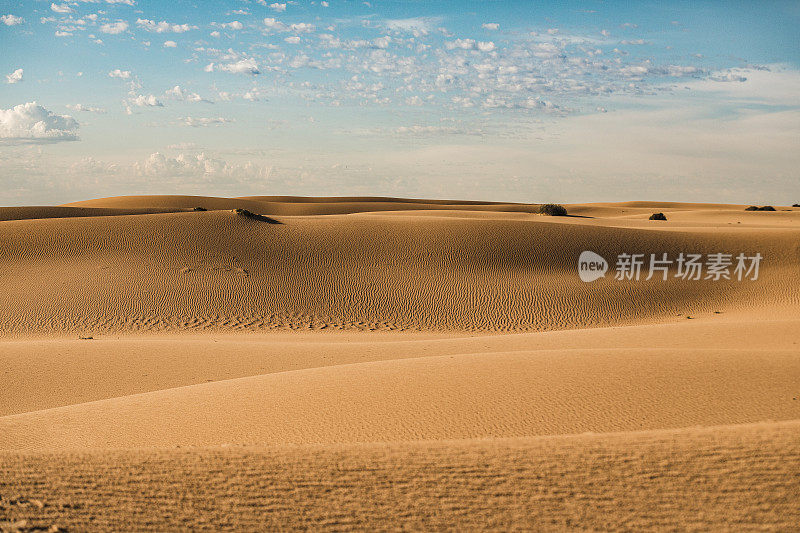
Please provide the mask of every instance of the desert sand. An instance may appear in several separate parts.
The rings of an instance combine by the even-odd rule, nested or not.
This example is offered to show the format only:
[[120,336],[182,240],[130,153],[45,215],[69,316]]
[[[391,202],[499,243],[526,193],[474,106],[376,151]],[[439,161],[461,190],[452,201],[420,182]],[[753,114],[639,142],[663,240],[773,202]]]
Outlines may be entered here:
[[[0,530],[68,529],[121,531],[327,529],[790,530],[800,522],[800,210],[778,205],[775,212],[749,212],[741,205],[640,202],[568,205],[569,217],[540,216],[537,205],[377,198],[137,196],[99,199],[65,205],[0,208],[0,524]],[[590,284],[579,280],[576,260],[585,249],[611,260],[620,254],[759,253],[763,256],[758,280],[679,279],[615,280],[612,271]],[[234,212],[243,208],[279,221],[272,225]],[[664,212],[668,221],[647,220],[653,212]]]

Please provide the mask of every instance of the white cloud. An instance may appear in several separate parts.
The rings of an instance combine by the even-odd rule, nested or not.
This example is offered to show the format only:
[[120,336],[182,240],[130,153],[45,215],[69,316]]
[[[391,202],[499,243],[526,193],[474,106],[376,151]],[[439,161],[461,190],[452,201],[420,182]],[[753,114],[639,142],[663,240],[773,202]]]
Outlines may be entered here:
[[240,30],[244,27],[242,23],[238,21],[233,21],[229,23],[225,23],[221,24],[222,27],[233,30]]
[[120,34],[128,29],[128,23],[123,21],[119,21],[114,23],[106,23],[101,25],[100,30],[102,33],[111,34]]
[[165,96],[179,100],[184,101],[191,103],[213,103],[213,102],[202,97],[196,93],[188,93],[182,88],[178,85],[177,85],[172,88],[164,92]]
[[210,31],[210,36],[217,38],[221,35],[219,31],[212,31],[211,33]]
[[183,124],[187,126],[194,127],[206,127],[216,125],[220,125],[235,122],[233,119],[229,119],[221,117],[185,117],[183,120]]
[[495,46],[494,42],[488,41],[490,42],[478,42],[477,44],[477,48],[479,51],[486,52],[490,52],[494,50],[495,50],[496,46]]
[[18,144],[23,143],[41,143],[77,140],[77,131],[79,124],[72,116],[55,114],[34,102],[24,103],[9,109],[0,109],[0,143]]
[[481,27],[484,29],[491,30],[499,30],[500,25],[498,24],[500,23],[483,23]]
[[16,16],[12,14],[8,14],[0,16],[0,22],[8,26],[12,26],[21,24],[25,21],[22,17]]
[[313,24],[305,23],[294,23],[289,26],[290,30],[299,33],[309,33],[315,31],[315,27]]
[[158,178],[200,178],[217,179],[226,177],[246,181],[263,180],[269,177],[271,167],[264,167],[250,162],[242,163],[233,163],[210,156],[202,152],[198,154],[180,154],[173,158],[157,152],[152,154],[145,161],[134,163],[132,170],[134,174]]
[[19,68],[10,74],[6,75],[7,83],[10,84],[14,84],[19,82],[23,80],[23,69]]
[[169,97],[173,97],[181,100],[185,98],[185,93],[182,88],[178,84],[172,88],[165,91],[165,95]]
[[119,69],[111,70],[108,74],[109,77],[114,78],[124,79],[125,80],[130,79],[131,75],[131,71],[123,71]]
[[54,12],[59,13],[74,13],[74,10],[67,5],[66,3],[64,4],[59,4],[51,3],[50,9]]
[[328,2],[323,0],[320,4],[323,7],[329,7],[329,3]]
[[169,40],[167,41],[165,41],[163,45],[166,48],[175,48],[177,47],[177,43],[175,41]]
[[166,33],[170,32],[175,33],[183,33],[197,28],[197,26],[193,26],[186,24],[175,24],[164,21],[157,22],[147,19],[137,19],[136,24],[147,31],[157,33]]
[[163,107],[163,103],[158,100],[154,95],[150,94],[151,95],[139,95],[135,97],[128,99],[128,103],[135,106],[142,107]]
[[258,65],[255,59],[251,58],[247,58],[234,62],[225,64],[221,64],[214,66],[213,63],[206,68],[209,72],[215,68],[219,70],[235,74],[241,74],[258,75],[260,72]]
[[284,38],[284,41],[290,44],[299,44],[301,40],[299,36],[292,36]]
[[268,17],[263,20],[265,26],[269,29],[279,31],[287,31],[288,27],[284,23],[273,18]]
[[375,48],[384,49],[388,48],[388,47],[391,42],[391,36],[383,36],[372,40],[372,43]]
[[285,3],[273,3],[269,5],[269,8],[277,12],[284,12],[286,9],[287,4]]
[[67,104],[66,107],[72,110],[82,112],[91,112],[101,114],[107,113],[104,108],[82,105],[84,104]]
[[398,19],[389,19],[384,21],[384,26],[391,31],[411,33],[417,36],[426,35],[431,32],[436,25],[440,23],[442,19],[439,17],[414,17],[416,18]]

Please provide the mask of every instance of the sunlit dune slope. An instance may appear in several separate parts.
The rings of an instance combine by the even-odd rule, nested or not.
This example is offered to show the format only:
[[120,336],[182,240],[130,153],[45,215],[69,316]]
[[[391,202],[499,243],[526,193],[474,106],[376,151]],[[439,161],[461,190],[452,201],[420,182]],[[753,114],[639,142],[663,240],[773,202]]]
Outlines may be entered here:
[[[579,222],[587,219],[550,217],[504,211],[505,206],[490,204],[497,214],[461,210],[458,217],[443,217],[417,201],[430,213],[405,216],[398,212],[319,216],[277,216],[282,225],[265,224],[228,211],[188,212],[126,216],[3,221],[0,236],[0,282],[8,289],[0,293],[0,330],[4,335],[67,334],[118,332],[299,328],[456,330],[485,331],[537,330],[662,321],[680,314],[758,309],[779,317],[786,308],[796,308],[800,231],[787,228],[775,232],[761,228],[654,229],[614,227]],[[588,248],[613,261],[619,253],[667,254],[674,258],[680,253],[760,253],[765,257],[758,282],[661,280],[613,281],[612,275],[587,285],[577,277],[577,257]],[[154,203],[133,197],[126,208]],[[181,197],[190,206],[197,198]],[[215,199],[224,204],[241,200]]]
[[188,386],[0,418],[0,449],[108,448],[260,444],[363,442],[481,438],[623,431],[705,425],[717,425],[800,418],[800,403],[796,399],[800,368],[796,349],[757,351],[750,347],[737,350],[599,349],[521,351],[423,357],[312,368]]
[[[760,321],[724,314],[654,325],[568,330],[518,334],[471,335],[394,332],[281,332],[247,335],[243,334],[106,338],[90,340],[66,339],[45,339],[4,341],[0,353],[4,394],[0,395],[0,416],[27,412],[216,381],[290,371],[383,361],[472,354],[523,353],[537,361],[550,361],[558,351],[569,351],[571,359],[564,358],[564,369],[595,352],[627,361],[640,361],[649,376],[681,354],[703,357],[704,350],[714,354],[731,351],[740,363],[742,353],[749,350],[752,360],[748,367],[760,367],[762,360],[770,361],[772,353],[800,353],[800,320]],[[708,360],[708,368],[730,371],[729,360],[718,357]],[[796,370],[791,359],[782,359],[784,365],[774,371],[794,377]],[[778,395],[773,409],[784,409],[789,398]],[[564,385],[571,402],[581,401],[576,391]],[[755,373],[764,377],[771,365],[779,363],[772,361]],[[662,381],[650,381],[648,386],[670,387]],[[682,382],[682,372],[677,369],[670,376]],[[598,370],[594,377],[603,384],[605,373]],[[399,373],[397,379],[404,381],[415,377]],[[673,355],[662,359],[652,354],[668,352]],[[549,354],[547,358],[535,359],[540,352]],[[615,368],[609,366],[608,371],[618,378]],[[772,388],[767,382],[764,391]]]

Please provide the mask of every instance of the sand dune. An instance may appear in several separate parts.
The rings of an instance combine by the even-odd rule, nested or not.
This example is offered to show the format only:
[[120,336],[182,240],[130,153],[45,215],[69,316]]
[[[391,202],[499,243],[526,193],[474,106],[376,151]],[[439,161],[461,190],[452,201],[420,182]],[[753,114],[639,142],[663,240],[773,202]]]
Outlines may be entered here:
[[699,350],[677,353],[665,349],[572,350],[454,355],[361,363],[278,373],[189,386],[0,418],[0,450],[27,450],[188,446],[242,444],[265,445],[458,439],[614,432],[705,425],[720,425],[800,418],[800,404],[792,400],[800,375],[800,364],[796,350],[757,352],[750,350]]
[[[76,530],[385,529],[389,524],[408,529],[791,529],[797,522],[800,404],[800,209],[777,206],[777,212],[746,212],[743,206],[649,202],[568,205],[571,217],[545,217],[529,204],[388,198],[354,198],[137,196],[100,199],[54,207],[0,208],[0,471],[0,529],[60,526]],[[619,253],[760,253],[764,257],[757,281],[680,280],[669,270],[669,279],[579,281],[576,260],[587,249],[612,261]],[[275,217],[282,224],[267,224],[232,212],[239,208]],[[654,210],[666,213],[667,222],[647,220]]]
[[[522,354],[533,360],[540,354],[571,353],[572,361],[599,352],[628,361],[644,360],[646,368],[668,369],[668,364],[652,354],[670,352],[670,358],[688,353],[702,359],[706,350],[717,354],[750,351],[755,362],[769,358],[772,352],[787,353],[797,352],[800,344],[800,320],[790,320],[751,322],[727,315],[712,315],[691,320],[680,317],[667,324],[515,334],[466,336],[462,335],[400,332],[282,332],[248,335],[182,336],[178,338],[161,336],[108,338],[90,340],[52,339],[5,341],[0,357],[5,382],[14,384],[0,398],[0,416],[52,408],[236,378],[383,361],[465,355]],[[794,375],[793,360],[787,359],[781,370]],[[770,370],[765,367],[755,371],[760,375]],[[565,359],[558,362],[568,368],[571,363]],[[602,372],[597,379],[602,383],[604,376]],[[718,361],[724,367],[729,361]]]
[[[224,210],[126,216],[7,221],[0,236],[0,282],[11,289],[0,295],[0,330],[7,336],[94,334],[157,331],[299,328],[471,331],[521,331],[574,328],[660,321],[675,315],[758,308],[777,317],[798,305],[798,230],[766,231],[762,228],[685,230],[680,228],[652,230],[557,222],[555,217],[508,218],[417,216],[365,214],[281,217],[282,225],[263,224]],[[761,253],[765,258],[758,282],[658,280],[621,283],[608,278],[588,285],[576,276],[577,256],[587,248],[611,259],[624,252],[661,253]]]

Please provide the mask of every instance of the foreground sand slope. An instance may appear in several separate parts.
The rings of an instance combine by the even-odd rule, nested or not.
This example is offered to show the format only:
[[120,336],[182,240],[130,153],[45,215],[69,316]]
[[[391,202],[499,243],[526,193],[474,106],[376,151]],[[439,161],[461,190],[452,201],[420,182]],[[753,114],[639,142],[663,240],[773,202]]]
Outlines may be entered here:
[[797,498],[800,493],[800,422],[776,423],[622,434],[314,447],[214,448],[65,453],[0,453],[0,518],[34,527],[60,526],[69,530],[116,531],[329,529],[502,530],[673,530],[790,531],[800,520]]

